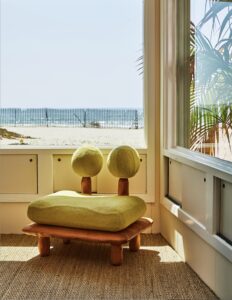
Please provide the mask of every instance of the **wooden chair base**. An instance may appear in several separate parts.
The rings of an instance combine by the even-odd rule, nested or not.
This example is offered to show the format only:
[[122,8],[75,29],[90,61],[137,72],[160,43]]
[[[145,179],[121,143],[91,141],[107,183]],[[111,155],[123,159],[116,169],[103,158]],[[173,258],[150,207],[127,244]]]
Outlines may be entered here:
[[38,248],[41,257],[50,255],[50,237],[60,238],[63,239],[63,243],[66,244],[70,243],[70,240],[75,239],[86,241],[106,243],[111,243],[111,254],[110,256],[111,264],[116,266],[122,264],[123,260],[123,250],[122,245],[129,242],[129,247],[130,251],[138,251],[140,247],[140,232],[152,225],[153,221],[148,218],[142,218],[140,219],[123,230],[116,232],[112,232],[92,230],[79,229],[48,225],[42,225],[34,223],[27,226],[21,230],[26,234],[38,236]]

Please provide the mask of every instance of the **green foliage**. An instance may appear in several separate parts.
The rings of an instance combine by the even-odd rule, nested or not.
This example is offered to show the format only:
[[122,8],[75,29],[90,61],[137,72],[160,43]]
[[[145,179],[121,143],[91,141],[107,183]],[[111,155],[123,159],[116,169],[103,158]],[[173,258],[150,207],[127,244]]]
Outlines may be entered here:
[[10,139],[25,138],[32,138],[29,136],[25,136],[21,134],[16,133],[11,131],[8,131],[8,130],[4,128],[0,128],[0,139],[3,138]]
[[[229,1],[209,1],[208,10],[198,26],[191,24],[190,37],[190,70],[192,79],[190,89],[190,129],[189,136],[191,149],[206,153],[211,155],[215,155],[215,148],[219,143],[220,136],[226,137],[231,152],[232,122],[232,55],[231,51],[232,47],[232,27],[231,23],[232,17],[232,3]],[[201,29],[210,21],[212,25],[212,34],[214,34],[214,27],[217,21],[220,29],[215,34],[217,34],[216,39],[214,35],[215,44],[202,33]],[[219,14],[223,11],[224,19],[220,21]],[[197,60],[197,69],[191,65],[196,65]]]

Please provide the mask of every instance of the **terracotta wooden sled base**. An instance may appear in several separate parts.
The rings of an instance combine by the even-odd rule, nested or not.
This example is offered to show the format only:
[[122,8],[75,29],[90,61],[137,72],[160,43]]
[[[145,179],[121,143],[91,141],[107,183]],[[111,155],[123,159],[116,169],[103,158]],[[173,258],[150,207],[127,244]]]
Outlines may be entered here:
[[111,264],[116,265],[121,265],[123,260],[123,250],[122,245],[129,242],[129,247],[130,251],[138,251],[140,247],[140,232],[152,225],[153,221],[148,218],[142,218],[137,221],[129,226],[125,229],[121,231],[116,232],[112,232],[71,228],[56,226],[46,225],[42,225],[34,223],[27,226],[22,229],[24,233],[38,236],[38,247],[40,256],[48,256],[50,253],[50,237],[61,238],[65,244],[69,243],[71,239],[77,239],[85,241],[108,243],[112,244],[111,245],[111,253],[110,258]]

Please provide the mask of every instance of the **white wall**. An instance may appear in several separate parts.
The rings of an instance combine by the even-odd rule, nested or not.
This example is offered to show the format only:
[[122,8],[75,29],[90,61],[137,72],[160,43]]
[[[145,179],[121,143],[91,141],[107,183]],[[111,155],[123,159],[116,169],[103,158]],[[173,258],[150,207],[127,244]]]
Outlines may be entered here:
[[[1,169],[0,178],[0,233],[20,233],[23,226],[27,225],[30,221],[27,217],[27,207],[29,202],[42,196],[61,190],[69,190],[80,191],[80,184],[81,178],[74,173],[71,167],[71,156],[75,149],[17,149],[7,150],[0,149],[0,165]],[[134,178],[129,179],[130,193],[138,196],[145,200],[147,205],[147,209],[146,216],[150,217],[155,216],[155,221],[152,228],[152,232],[159,232],[159,204],[154,202],[154,185],[151,180],[147,180],[148,176],[151,172],[151,168],[147,166],[147,150],[139,150],[141,161],[140,169]],[[103,150],[104,158],[104,166],[100,173],[93,180],[93,192],[101,194],[117,194],[117,179],[112,176],[107,169],[106,164],[106,158],[109,150]]]
[[161,233],[179,254],[211,289],[222,299],[232,299],[232,286],[231,282],[232,274],[232,263],[202,239],[165,208],[161,206]]
[[[33,222],[27,218],[27,211],[28,203],[16,203],[10,202],[12,203],[0,203],[0,234],[22,234],[22,228],[31,223]],[[152,218],[154,219],[154,223],[152,227],[153,228],[148,228],[145,232],[146,233],[157,232],[157,231],[159,227],[159,219],[156,212],[154,213],[156,209],[156,205],[154,204],[147,204],[147,210],[145,214],[146,217]],[[152,216],[154,215],[155,217]]]

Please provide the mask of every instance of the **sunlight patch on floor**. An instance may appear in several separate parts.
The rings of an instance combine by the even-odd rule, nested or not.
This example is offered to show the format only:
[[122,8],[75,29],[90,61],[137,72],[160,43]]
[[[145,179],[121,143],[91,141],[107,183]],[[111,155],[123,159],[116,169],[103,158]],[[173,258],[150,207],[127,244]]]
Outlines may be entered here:
[[185,260],[185,255],[184,242],[182,234],[176,230],[174,231],[175,237],[175,248],[179,254],[180,256],[180,258],[181,256],[184,262]]
[[7,261],[27,261],[39,255],[38,249],[37,246],[31,247],[20,247],[6,246],[4,247],[0,247],[0,262]]

